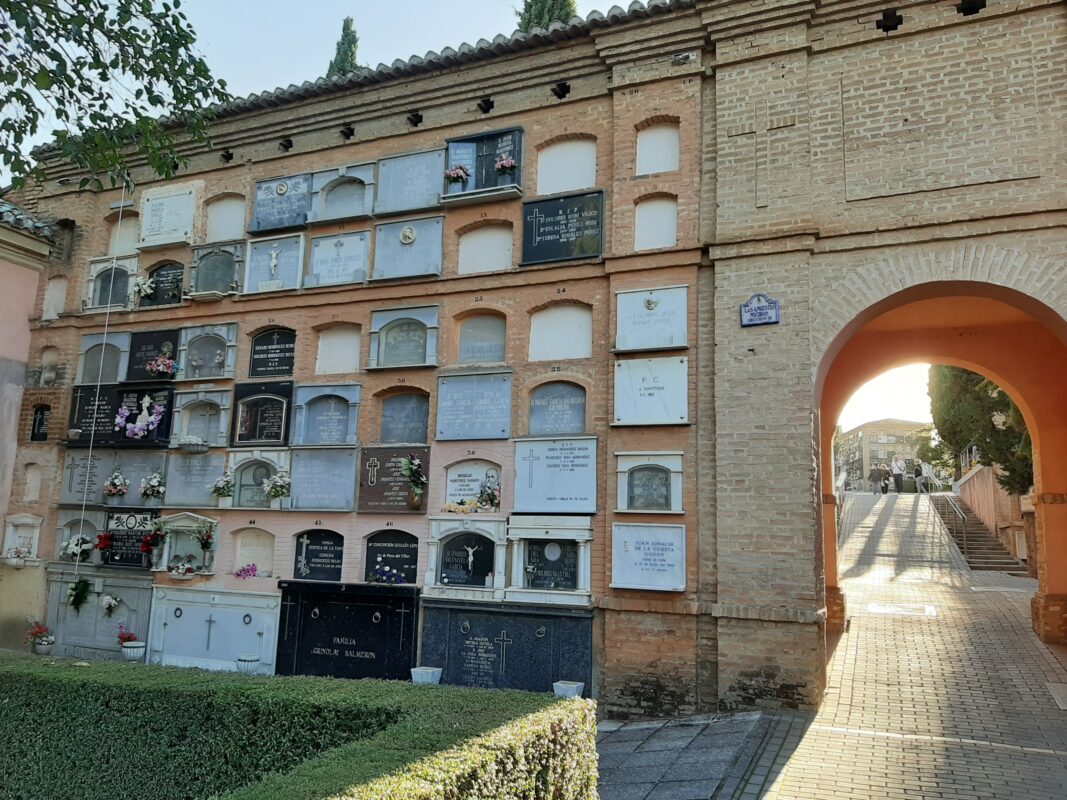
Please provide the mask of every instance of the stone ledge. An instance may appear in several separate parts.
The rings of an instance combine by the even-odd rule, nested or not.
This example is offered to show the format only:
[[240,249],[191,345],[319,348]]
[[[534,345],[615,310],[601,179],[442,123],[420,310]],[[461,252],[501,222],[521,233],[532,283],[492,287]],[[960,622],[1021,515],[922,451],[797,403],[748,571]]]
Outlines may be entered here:
[[816,610],[790,607],[768,606],[753,606],[734,604],[712,603],[706,605],[706,612],[715,617],[810,624],[818,624],[826,620],[827,613],[826,608]]

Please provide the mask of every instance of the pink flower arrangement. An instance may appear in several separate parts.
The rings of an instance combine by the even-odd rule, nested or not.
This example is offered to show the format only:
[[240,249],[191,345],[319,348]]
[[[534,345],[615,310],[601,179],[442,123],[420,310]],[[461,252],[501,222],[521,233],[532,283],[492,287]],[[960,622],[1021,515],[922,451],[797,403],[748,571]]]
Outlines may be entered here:
[[142,439],[147,433],[156,429],[162,420],[164,408],[159,404],[153,404],[151,413],[148,418],[147,422],[127,422],[132,410],[124,406],[120,407],[115,418],[114,431],[125,431],[125,437],[133,439]]
[[497,173],[508,174],[514,171],[517,167],[517,163],[511,156],[500,156],[495,160],[494,168]]
[[458,165],[445,171],[444,176],[449,183],[456,183],[469,181],[470,176],[470,171],[465,165]]
[[234,572],[235,577],[242,579],[246,579],[257,576],[257,566],[254,564],[247,564]]
[[148,362],[145,366],[146,371],[154,375],[173,375],[176,368],[176,364],[175,360],[164,355],[161,355]]

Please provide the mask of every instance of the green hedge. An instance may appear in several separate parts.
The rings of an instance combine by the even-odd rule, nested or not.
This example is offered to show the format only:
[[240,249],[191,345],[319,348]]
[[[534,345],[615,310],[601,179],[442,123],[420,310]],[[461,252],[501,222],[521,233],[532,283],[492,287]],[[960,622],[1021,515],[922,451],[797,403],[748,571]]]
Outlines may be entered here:
[[332,798],[391,800],[472,800],[505,797],[528,800],[593,800],[596,796],[595,720],[591,701],[558,701],[549,695],[413,686],[407,683],[306,678],[269,678],[107,662],[78,667],[66,660],[4,655],[0,657],[0,800],[57,797],[67,800],[321,800]]

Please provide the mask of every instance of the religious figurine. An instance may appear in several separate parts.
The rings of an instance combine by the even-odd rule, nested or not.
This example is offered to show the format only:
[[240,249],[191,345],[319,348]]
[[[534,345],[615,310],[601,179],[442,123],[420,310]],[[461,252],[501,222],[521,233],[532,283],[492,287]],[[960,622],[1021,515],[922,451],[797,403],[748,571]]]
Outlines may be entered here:
[[140,404],[141,408],[141,411],[136,420],[135,425],[147,427],[152,418],[151,407],[153,402],[151,396],[146,394],[142,399]]
[[278,261],[279,249],[276,244],[269,252],[270,258],[270,272],[271,278],[275,280],[278,266]]
[[463,546],[468,554],[468,565],[467,569],[469,574],[473,574],[474,556],[475,552],[481,549],[481,546]]

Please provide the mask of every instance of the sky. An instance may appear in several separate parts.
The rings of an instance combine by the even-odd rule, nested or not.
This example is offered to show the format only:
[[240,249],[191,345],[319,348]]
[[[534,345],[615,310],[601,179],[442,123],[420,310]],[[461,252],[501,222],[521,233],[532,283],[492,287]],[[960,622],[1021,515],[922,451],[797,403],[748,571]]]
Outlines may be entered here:
[[885,372],[862,386],[850,399],[842,411],[838,423],[845,432],[863,423],[888,418],[895,418],[928,423],[932,421],[928,391],[928,378],[929,364],[914,364]]

